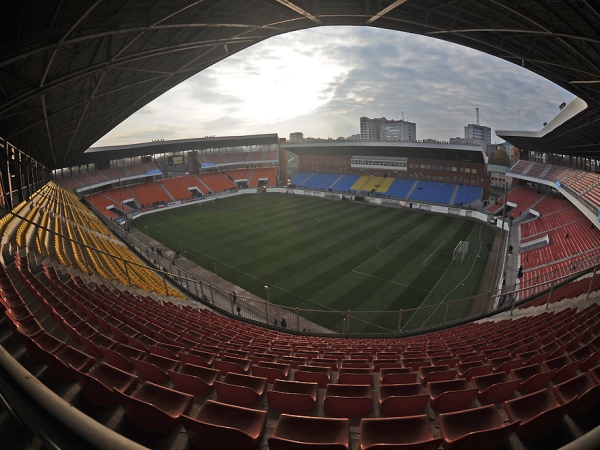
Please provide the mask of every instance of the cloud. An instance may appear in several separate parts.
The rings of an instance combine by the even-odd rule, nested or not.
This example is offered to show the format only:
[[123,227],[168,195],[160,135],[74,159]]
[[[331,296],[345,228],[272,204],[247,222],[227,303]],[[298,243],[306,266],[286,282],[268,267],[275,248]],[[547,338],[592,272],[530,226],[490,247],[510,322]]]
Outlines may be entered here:
[[97,145],[123,144],[159,138],[174,139],[213,135],[277,133],[284,138],[296,130],[313,137],[339,137],[359,133],[359,118],[363,116],[396,119],[403,118],[417,123],[417,137],[445,140],[464,135],[464,126],[476,120],[475,108],[479,107],[480,123],[496,130],[537,130],[558,113],[558,105],[573,98],[567,91],[518,66],[471,49],[423,36],[367,27],[321,27],[286,34],[269,39],[223,60],[171,90],[135,114],[102,139]]

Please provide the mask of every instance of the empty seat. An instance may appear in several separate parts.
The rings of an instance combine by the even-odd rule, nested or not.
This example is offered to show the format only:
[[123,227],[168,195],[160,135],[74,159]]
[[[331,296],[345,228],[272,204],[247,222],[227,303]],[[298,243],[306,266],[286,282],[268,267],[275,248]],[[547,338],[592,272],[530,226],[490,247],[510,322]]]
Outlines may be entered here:
[[521,382],[520,380],[515,380],[503,372],[502,372],[474,377],[471,382],[478,388],[477,398],[481,404],[499,404],[513,397],[517,389]]
[[412,383],[408,384],[379,384],[379,408],[381,413],[387,416],[408,416],[417,415],[423,413],[429,400],[429,396],[420,383]]
[[290,368],[289,364],[264,361],[260,361],[257,365],[252,366],[252,374],[255,376],[266,378],[269,384],[271,384],[278,379],[283,380],[287,380],[290,372]]
[[331,379],[331,369],[328,367],[306,366],[299,366],[294,375],[294,380],[298,381],[309,382],[316,382],[319,386],[319,388],[325,388]]
[[207,448],[217,450],[227,450],[231,449],[250,450],[257,448],[263,436],[267,418],[267,412],[216,402],[211,400],[207,400],[194,418],[183,415],[179,416],[190,441],[199,448]]
[[451,380],[456,378],[457,373],[457,369],[452,369],[448,366],[444,365],[439,365],[435,366],[423,366],[419,368],[419,371],[422,385],[425,386],[430,382],[435,381],[440,381]]
[[179,416],[188,413],[194,402],[194,397],[190,395],[149,382],[144,382],[138,390],[134,392],[131,396],[116,390],[114,391],[122,407],[127,418],[133,423],[139,427],[149,431],[164,433],[168,433],[174,430],[180,423]]
[[552,392],[560,403],[569,403],[565,413],[573,417],[580,416],[586,414],[600,402],[600,385],[594,383],[588,374],[582,374],[552,387]]
[[373,373],[371,368],[361,368],[347,367],[343,367],[339,369],[337,384],[366,384],[373,385]]
[[267,380],[264,378],[230,372],[226,374],[222,381],[214,381],[214,387],[219,401],[240,406],[249,407],[258,404],[266,389],[267,384]]
[[328,415],[334,417],[342,417],[346,418],[361,417],[365,416],[371,411],[372,403],[372,394],[370,385],[330,384],[326,386],[324,401],[324,412]]
[[220,371],[223,376],[230,372],[234,373],[243,374],[248,374],[252,363],[252,361],[248,359],[225,355],[220,359],[216,358],[213,362],[214,368]]
[[182,364],[192,364],[198,366],[212,367],[212,364],[217,355],[215,353],[193,349],[186,352],[181,352],[178,356]]
[[275,380],[270,390],[267,391],[268,404],[270,409],[283,413],[299,415],[302,414],[307,414],[313,409],[317,399],[318,391],[318,383],[313,383],[284,380]]
[[556,369],[551,370],[546,372],[539,363],[527,366],[524,366],[514,369],[510,372],[512,377],[517,380],[518,379],[522,381],[518,388],[519,392],[524,395],[546,388],[548,384],[556,372]]
[[558,384],[574,377],[584,360],[572,360],[568,355],[564,355],[544,361],[542,364],[546,371],[556,370],[552,379],[553,384]]
[[498,411],[494,405],[487,406],[449,413],[441,413],[438,417],[438,422],[440,429],[440,433],[444,441],[444,449],[448,450],[459,449],[477,449],[496,450],[502,447],[518,426],[520,421],[511,422],[511,424],[505,425]]
[[409,368],[382,368],[380,371],[380,384],[403,384],[412,383],[416,382],[418,374]]
[[486,364],[481,361],[474,361],[472,362],[466,362],[457,364],[458,375],[462,378],[469,380],[476,376],[486,375],[491,373],[494,367],[490,364]]
[[143,358],[146,353],[141,350],[139,350],[124,344],[118,343],[110,348],[101,346],[99,347],[105,359],[108,363],[125,371],[133,371],[133,366],[129,358]]
[[308,449],[331,450],[348,450],[350,442],[349,429],[349,420],[341,418],[310,417],[284,414],[281,414],[274,431],[268,440],[269,450],[297,450],[305,448]]
[[416,416],[385,418],[365,418],[360,421],[360,450],[393,449],[399,449],[404,448],[408,449],[431,450],[437,450],[442,440],[433,436],[427,415],[414,415]]
[[42,360],[47,366],[50,372],[57,380],[65,382],[73,382],[77,380],[78,372],[87,372],[95,362],[94,358],[79,350],[68,345],[66,345],[54,353],[48,353],[40,347],[38,347],[42,356]]
[[170,381],[168,370],[174,370],[179,366],[179,361],[153,354],[149,354],[144,357],[144,359],[130,358],[130,361],[138,375],[144,380],[163,385]]
[[479,390],[465,379],[460,378],[453,380],[432,382],[428,384],[428,388],[430,396],[430,404],[433,409],[438,412],[450,412],[468,408],[476,397]]
[[531,440],[540,438],[551,432],[562,423],[568,403],[560,404],[552,394],[547,389],[541,389],[543,390],[504,402],[503,408],[510,421],[521,421],[516,433],[521,439]]
[[220,373],[218,370],[206,367],[189,364],[184,364],[179,371],[171,370],[167,372],[169,377],[172,382],[175,389],[193,395],[207,396],[213,391],[214,383],[219,377]]
[[114,367],[104,362],[102,362],[88,373],[80,372],[77,375],[77,381],[83,394],[94,403],[103,406],[112,406],[117,404],[118,400],[114,392],[116,390],[126,394],[130,394],[132,390],[136,387],[139,381],[138,377]]

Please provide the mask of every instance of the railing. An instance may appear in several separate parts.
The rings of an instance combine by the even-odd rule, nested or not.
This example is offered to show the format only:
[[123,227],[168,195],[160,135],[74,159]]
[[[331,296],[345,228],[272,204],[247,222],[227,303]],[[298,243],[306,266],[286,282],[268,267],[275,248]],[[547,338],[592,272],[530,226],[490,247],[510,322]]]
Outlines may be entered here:
[[384,311],[336,311],[320,309],[303,309],[278,305],[265,300],[238,296],[234,300],[229,292],[222,289],[195,274],[188,272],[179,264],[179,260],[158,256],[147,243],[100,215],[107,225],[130,246],[149,261],[156,260],[156,265],[163,270],[161,274],[165,275],[191,297],[227,315],[266,326],[301,334],[348,337],[398,337],[416,334],[478,319],[519,306],[548,293],[547,306],[557,294],[557,288],[575,279],[589,277],[589,283],[582,287],[583,293],[590,293],[600,264],[597,257],[578,263],[579,270],[564,276],[557,276],[550,280],[528,280],[526,286],[505,286],[500,293],[484,294],[411,309]]

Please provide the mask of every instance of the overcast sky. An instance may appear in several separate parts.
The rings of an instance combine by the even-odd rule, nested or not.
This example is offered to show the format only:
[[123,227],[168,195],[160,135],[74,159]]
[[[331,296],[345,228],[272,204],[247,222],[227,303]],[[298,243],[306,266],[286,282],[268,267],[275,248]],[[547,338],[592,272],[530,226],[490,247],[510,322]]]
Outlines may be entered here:
[[[359,133],[360,116],[402,119],[417,123],[417,139],[433,138],[440,140],[464,136],[464,125],[477,122],[475,107],[479,107],[480,123],[496,130],[538,130],[559,112],[558,105],[573,99],[573,95],[523,68],[470,49],[431,38],[392,31],[363,27],[321,27],[277,36],[227,58],[181,84],[143,108],[95,144],[97,146],[137,143],[160,139],[166,140],[203,137],[208,135],[225,136],[272,133],[288,138],[291,132],[303,132],[305,137],[338,138]],[[492,142],[502,142],[493,132]]]

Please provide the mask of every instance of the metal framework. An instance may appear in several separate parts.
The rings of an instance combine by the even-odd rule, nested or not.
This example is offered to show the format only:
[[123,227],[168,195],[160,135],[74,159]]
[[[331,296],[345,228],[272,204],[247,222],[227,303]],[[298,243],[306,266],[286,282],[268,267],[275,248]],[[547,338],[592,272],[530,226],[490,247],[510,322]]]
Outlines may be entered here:
[[160,95],[186,79],[232,54],[275,35],[316,26],[337,25],[370,26],[421,34],[467,46],[520,65],[554,82],[584,100],[589,108],[543,138],[515,138],[512,143],[523,148],[546,151],[560,150],[573,156],[596,157],[600,152],[600,12],[597,2],[586,0],[270,0],[91,0],[32,0],[25,2],[4,2],[0,16],[0,136],[50,168],[64,167],[122,121]]

